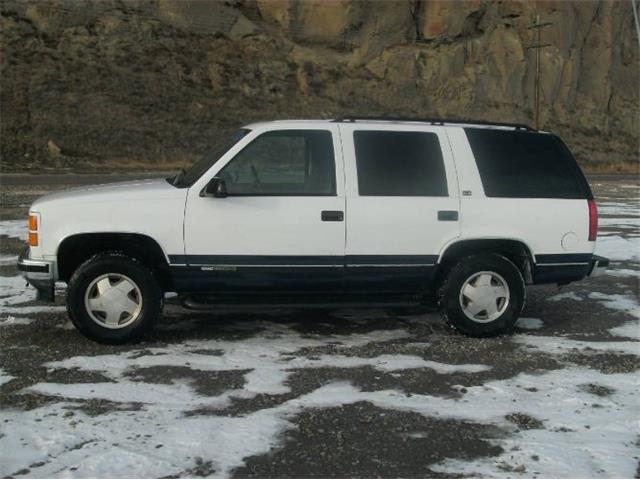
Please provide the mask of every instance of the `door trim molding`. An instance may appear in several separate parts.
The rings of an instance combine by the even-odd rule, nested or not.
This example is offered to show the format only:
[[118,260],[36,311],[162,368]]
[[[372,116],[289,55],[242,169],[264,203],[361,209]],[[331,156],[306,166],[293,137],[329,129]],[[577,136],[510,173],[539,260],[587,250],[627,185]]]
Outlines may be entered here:
[[383,268],[432,267],[437,263],[438,255],[358,255],[336,256],[292,256],[284,255],[280,256],[238,255],[169,255],[170,266],[222,267],[247,268],[298,268],[302,267],[327,268],[361,267],[370,268]]

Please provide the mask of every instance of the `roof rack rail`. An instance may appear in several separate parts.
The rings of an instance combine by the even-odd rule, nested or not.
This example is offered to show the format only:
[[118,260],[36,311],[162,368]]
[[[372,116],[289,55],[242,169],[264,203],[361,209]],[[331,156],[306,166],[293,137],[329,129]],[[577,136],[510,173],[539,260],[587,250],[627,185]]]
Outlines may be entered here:
[[528,125],[520,123],[496,122],[491,122],[478,120],[445,118],[426,118],[374,116],[342,116],[331,120],[337,123],[352,123],[359,120],[366,121],[391,121],[428,123],[433,125],[456,124],[464,124],[488,126],[506,127],[510,127],[517,130],[536,131],[535,129]]

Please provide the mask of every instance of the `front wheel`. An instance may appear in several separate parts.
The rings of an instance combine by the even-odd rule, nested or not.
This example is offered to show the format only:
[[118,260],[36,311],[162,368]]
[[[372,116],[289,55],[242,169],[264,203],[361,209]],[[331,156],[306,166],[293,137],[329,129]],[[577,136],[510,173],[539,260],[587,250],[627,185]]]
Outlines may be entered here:
[[138,340],[153,327],[162,310],[162,292],[152,271],[135,259],[118,253],[106,253],[96,255],[81,265],[72,276],[67,293],[67,308],[70,319],[82,334],[100,343],[119,344]]
[[472,255],[461,259],[450,269],[442,284],[438,294],[438,303],[441,314],[448,323],[460,332],[474,337],[494,336],[511,330],[523,309],[526,290],[521,272],[509,259],[497,254],[485,253]]

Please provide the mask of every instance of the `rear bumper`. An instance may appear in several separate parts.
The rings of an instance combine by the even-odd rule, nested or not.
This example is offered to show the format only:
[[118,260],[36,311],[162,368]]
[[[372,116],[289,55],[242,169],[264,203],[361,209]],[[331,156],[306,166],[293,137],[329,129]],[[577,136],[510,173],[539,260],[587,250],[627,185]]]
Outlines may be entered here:
[[595,277],[603,274],[610,263],[607,258],[596,255],[588,254],[565,254],[563,255],[540,255],[537,257],[539,261],[534,265],[533,278],[533,284],[545,284],[554,283],[562,285],[581,280],[587,277]]
[[42,260],[33,260],[29,258],[29,247],[25,247],[18,259],[17,267],[29,284],[36,288],[38,300],[52,302],[56,299],[54,293],[55,289],[54,263]]
[[598,255],[593,255],[592,261],[588,275],[590,277],[595,277],[600,276],[605,274],[606,270],[609,266],[609,259]]

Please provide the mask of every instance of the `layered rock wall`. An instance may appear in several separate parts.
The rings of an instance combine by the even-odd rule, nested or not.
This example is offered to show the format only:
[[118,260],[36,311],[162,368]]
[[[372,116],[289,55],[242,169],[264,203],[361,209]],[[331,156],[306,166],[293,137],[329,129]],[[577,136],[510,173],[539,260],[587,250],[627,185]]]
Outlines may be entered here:
[[639,134],[639,51],[630,1],[445,1],[399,0],[373,1],[336,0],[174,1],[170,0],[20,1],[7,0],[2,3],[1,29],[0,152],[4,169],[56,167],[107,169],[124,164],[135,167],[172,165],[192,161],[235,127],[257,120],[298,117],[326,117],[344,114],[450,117],[533,123],[536,29],[530,28],[538,14],[542,24],[540,58],[540,127],[560,133],[584,164],[603,162],[637,162]]

